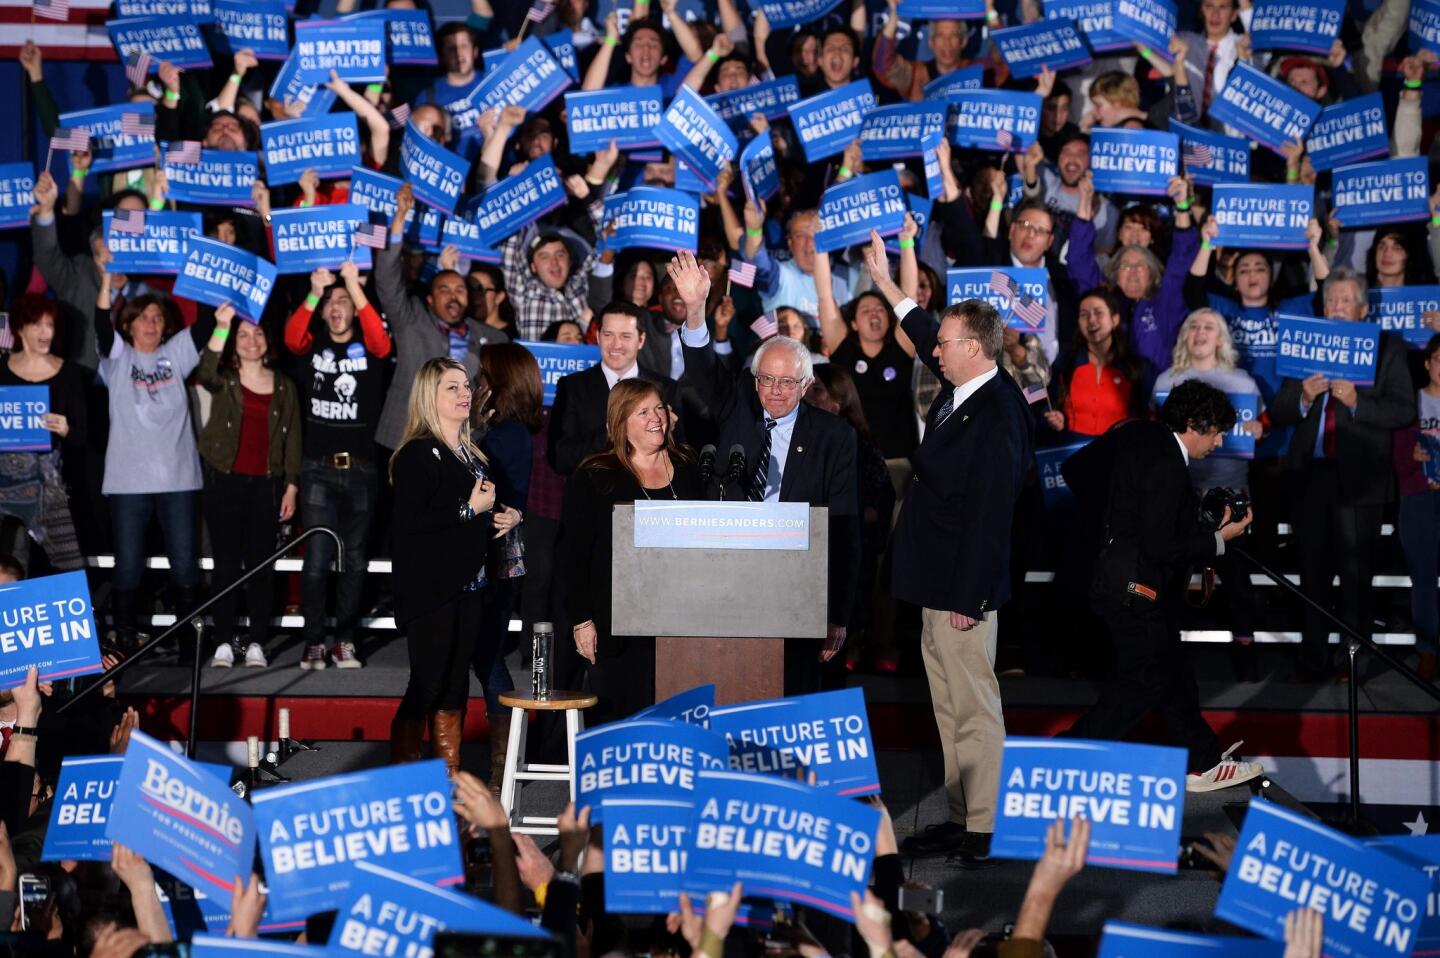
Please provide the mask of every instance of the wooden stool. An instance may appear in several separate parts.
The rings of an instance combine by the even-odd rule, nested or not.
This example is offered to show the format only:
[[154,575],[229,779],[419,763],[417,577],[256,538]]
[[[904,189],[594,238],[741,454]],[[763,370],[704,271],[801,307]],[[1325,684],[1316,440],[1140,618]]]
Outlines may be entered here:
[[[575,738],[583,726],[583,709],[596,705],[599,699],[593,694],[554,690],[546,700],[539,700],[513,690],[498,696],[501,705],[512,709],[508,749],[503,775],[500,800],[509,820],[512,832],[541,835],[558,835],[557,817],[521,816],[516,807],[518,781],[568,781],[571,802],[575,796]],[[527,722],[529,710],[544,711],[565,711],[566,717],[567,765],[529,764],[524,759],[528,735]]]

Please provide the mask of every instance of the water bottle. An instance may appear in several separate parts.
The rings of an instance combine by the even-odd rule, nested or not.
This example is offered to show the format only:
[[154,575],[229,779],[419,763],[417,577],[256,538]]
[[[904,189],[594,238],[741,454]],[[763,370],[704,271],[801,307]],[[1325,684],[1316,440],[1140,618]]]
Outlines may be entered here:
[[549,622],[536,622],[533,628],[532,653],[532,698],[541,701],[548,700],[552,692],[551,681],[551,668],[554,649],[554,635],[553,624]]

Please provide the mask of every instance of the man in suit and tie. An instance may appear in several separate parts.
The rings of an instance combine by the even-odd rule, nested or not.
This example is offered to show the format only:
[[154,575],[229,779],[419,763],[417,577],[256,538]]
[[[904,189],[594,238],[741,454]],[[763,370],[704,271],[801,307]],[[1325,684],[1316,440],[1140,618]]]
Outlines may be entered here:
[[922,650],[943,753],[949,820],[908,839],[904,850],[918,854],[954,853],[968,867],[988,861],[1005,732],[998,682],[993,669],[996,646],[996,612],[1010,597],[1010,545],[1013,513],[1032,457],[1032,423],[1026,400],[1012,379],[997,366],[1005,328],[995,307],[975,299],[947,307],[939,322],[903,293],[892,279],[882,239],[873,230],[865,259],[876,289],[889,301],[922,361],[945,383],[928,412],[923,440],[912,456],[915,473],[897,521],[892,548],[892,595],[922,607]]
[[550,421],[547,455],[550,464],[558,473],[568,476],[585,457],[610,447],[606,415],[609,392],[621,379],[642,378],[659,384],[666,403],[676,415],[682,408],[678,384],[666,374],[639,362],[639,356],[646,342],[647,312],[632,303],[616,300],[605,306],[598,318],[601,361],[597,366],[564,376],[558,381]]
[[[721,456],[737,444],[744,448],[748,477],[725,487],[728,497],[770,502],[803,502],[829,508],[828,636],[818,656],[812,643],[795,640],[786,642],[786,689],[791,695],[820,690],[820,662],[830,662],[842,648],[858,582],[860,547],[855,431],[843,420],[802,401],[814,374],[808,347],[792,339],[774,336],[755,353],[753,377],[748,370],[733,378],[717,361],[705,321],[705,307],[711,283],[708,271],[684,250],[673,258],[668,268],[669,278],[688,307],[683,335],[687,378],[714,415]],[[719,482],[712,482],[712,492],[720,494]]]

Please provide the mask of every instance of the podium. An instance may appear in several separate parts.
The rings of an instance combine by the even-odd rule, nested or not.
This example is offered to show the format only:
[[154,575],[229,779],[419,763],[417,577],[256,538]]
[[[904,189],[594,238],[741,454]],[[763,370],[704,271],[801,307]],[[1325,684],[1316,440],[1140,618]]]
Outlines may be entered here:
[[784,693],[784,639],[825,639],[828,607],[828,509],[801,503],[655,501],[616,506],[613,515],[612,634],[656,636],[656,701],[709,681],[715,684],[717,704],[781,697]]

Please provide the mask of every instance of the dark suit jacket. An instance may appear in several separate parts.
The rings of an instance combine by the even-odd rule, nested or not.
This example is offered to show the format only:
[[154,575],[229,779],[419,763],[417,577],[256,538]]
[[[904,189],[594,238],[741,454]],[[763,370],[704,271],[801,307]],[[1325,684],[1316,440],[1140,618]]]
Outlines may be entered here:
[[[601,364],[588,369],[566,375],[557,382],[555,399],[551,411],[548,439],[547,458],[552,468],[561,475],[570,475],[587,455],[607,449],[610,445],[607,427],[607,405],[610,392]],[[677,382],[641,363],[639,367],[639,377],[660,385],[665,402],[678,412],[683,408]]]
[[[1382,333],[1374,387],[1357,387],[1357,405],[1354,414],[1342,406],[1337,409],[1336,434],[1339,485],[1344,505],[1380,505],[1392,501],[1395,495],[1391,448],[1393,430],[1402,428],[1415,418],[1415,390],[1407,367],[1406,348],[1394,334]],[[1296,426],[1287,455],[1287,468],[1304,471],[1311,462],[1318,432],[1323,428],[1322,402],[1315,401],[1302,419],[1299,406],[1302,399],[1302,380],[1285,378],[1269,411],[1274,424]]]
[[926,608],[956,612],[973,617],[997,610],[1010,597],[1010,547],[1013,512],[1033,456],[1032,421],[1027,403],[1014,381],[1001,369],[937,427],[940,409],[953,392],[933,355],[939,326],[933,315],[917,307],[906,314],[901,327],[916,345],[916,354],[944,384],[927,414],[925,437],[910,459],[916,472],[898,517],[892,546],[893,596]]
[[[844,625],[849,622],[858,581],[861,550],[856,458],[857,440],[854,430],[843,420],[801,401],[781,481],[780,500],[829,507],[829,573],[828,622]],[[730,447],[741,444],[746,452],[747,475],[739,490],[733,484],[725,489],[729,499],[743,498],[749,493],[750,470],[767,436],[753,377],[747,370],[734,378],[721,366],[710,345],[702,348],[685,347],[686,376],[716,417],[714,425],[718,436],[716,473],[723,474]],[[718,499],[720,493],[718,477],[709,484],[708,494]]]
[[491,514],[487,512],[464,521],[459,511],[468,500],[476,478],[441,441],[416,439],[404,444],[393,459],[395,499],[392,533],[393,557],[392,582],[397,623],[403,625],[417,617],[435,610],[456,597],[478,575],[486,560],[491,532]]

